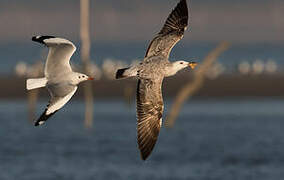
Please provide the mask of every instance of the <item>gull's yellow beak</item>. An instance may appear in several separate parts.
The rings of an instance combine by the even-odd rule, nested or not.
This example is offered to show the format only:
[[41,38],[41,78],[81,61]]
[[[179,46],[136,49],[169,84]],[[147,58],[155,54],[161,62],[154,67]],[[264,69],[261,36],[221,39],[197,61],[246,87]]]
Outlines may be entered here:
[[189,62],[189,67],[192,69],[196,68],[194,67],[197,66],[197,63],[195,62]]

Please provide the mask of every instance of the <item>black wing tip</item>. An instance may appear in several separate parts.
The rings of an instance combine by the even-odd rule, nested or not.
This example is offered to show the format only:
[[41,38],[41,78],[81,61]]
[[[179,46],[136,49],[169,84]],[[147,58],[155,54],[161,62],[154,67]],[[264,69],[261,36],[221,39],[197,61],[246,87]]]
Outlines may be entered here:
[[[44,124],[44,121],[41,121],[37,120],[34,124],[34,126],[38,126]],[[41,122],[42,122],[42,123],[41,124]]]
[[138,132],[138,137],[137,142],[138,140],[138,146],[140,151],[140,155],[141,159],[145,161],[151,154],[153,151],[157,141],[157,138],[150,137],[149,135],[143,136],[139,135],[140,134],[142,133],[140,132],[141,133]]
[[188,11],[187,0],[181,0],[177,5],[172,12],[172,14],[176,12],[177,13],[179,17],[181,22],[180,21],[180,25],[184,26],[185,28],[188,24],[188,19],[189,13]]
[[45,109],[45,110],[41,115],[37,121],[35,121],[34,126],[38,126],[44,124],[51,116],[57,112],[57,111],[54,112],[48,115],[46,115],[47,109]]
[[143,154],[141,151],[140,153],[141,159],[144,161],[148,158],[150,154]]
[[154,141],[146,143],[149,144],[145,147],[141,147],[139,148],[140,150],[140,155],[141,159],[145,161],[151,154],[155,146],[156,142],[157,141]]
[[182,14],[188,14],[188,11],[187,0],[182,0],[176,5],[178,6],[174,9],[179,9],[183,11],[180,11],[184,13]]
[[47,109],[45,109],[45,110],[41,115],[37,121],[35,121],[34,126],[38,126],[44,124],[45,122],[49,117],[50,116],[53,114],[49,115],[46,115]]
[[179,4],[183,4],[182,3],[186,5],[187,5],[187,0],[180,0]]
[[32,39],[32,41],[38,42],[42,44],[45,44],[44,40],[46,39],[55,38],[55,36],[33,36]]
[[163,28],[162,29],[159,33],[160,34],[167,34],[173,31],[177,31],[177,30],[183,33],[185,29],[188,25],[189,13],[188,14],[187,0],[180,0],[180,1],[172,11],[168,17]]

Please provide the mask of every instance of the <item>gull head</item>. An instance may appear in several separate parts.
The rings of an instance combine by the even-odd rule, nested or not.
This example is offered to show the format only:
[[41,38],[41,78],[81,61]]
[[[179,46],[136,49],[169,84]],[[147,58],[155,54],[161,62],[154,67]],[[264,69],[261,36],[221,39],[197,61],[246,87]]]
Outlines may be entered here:
[[75,79],[73,80],[77,83],[75,84],[78,84],[85,81],[89,80],[93,80],[94,78],[93,77],[89,77],[88,75],[81,73],[76,73],[75,75]]
[[175,69],[178,71],[185,68],[190,67],[192,69],[194,69],[197,64],[196,62],[192,62],[182,61],[177,61],[173,63],[174,70]]
[[188,67],[192,69],[194,69],[197,64],[196,62],[179,61],[178,61],[176,61],[172,63],[171,66],[170,66],[166,69],[166,73],[165,75],[166,77],[174,75],[179,71],[183,69]]

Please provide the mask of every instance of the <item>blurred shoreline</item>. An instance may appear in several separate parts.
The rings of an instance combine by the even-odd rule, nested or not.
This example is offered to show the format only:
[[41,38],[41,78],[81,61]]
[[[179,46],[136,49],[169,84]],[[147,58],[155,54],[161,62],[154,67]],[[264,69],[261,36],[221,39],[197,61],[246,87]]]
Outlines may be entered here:
[[[284,80],[284,74],[270,75],[266,74],[262,75],[231,75],[224,74],[215,79],[206,79],[204,84],[202,87],[194,96],[207,98],[208,97],[280,97],[284,97],[284,84],[282,83]],[[97,99],[126,98],[135,98],[136,86],[136,79],[114,80],[110,80],[102,78],[101,80],[97,80],[92,82],[94,90],[94,97]],[[27,97],[27,91],[25,88],[25,78],[19,78],[15,76],[0,76],[0,82],[2,85],[0,89],[0,99],[23,99]],[[163,85],[163,95],[170,98],[175,97],[178,92],[183,86],[186,83],[192,81],[192,74],[184,72],[165,79]],[[41,88],[39,98],[47,98],[48,94],[45,88]],[[82,87],[78,89],[80,90],[76,93],[75,98],[79,98],[83,97]]]

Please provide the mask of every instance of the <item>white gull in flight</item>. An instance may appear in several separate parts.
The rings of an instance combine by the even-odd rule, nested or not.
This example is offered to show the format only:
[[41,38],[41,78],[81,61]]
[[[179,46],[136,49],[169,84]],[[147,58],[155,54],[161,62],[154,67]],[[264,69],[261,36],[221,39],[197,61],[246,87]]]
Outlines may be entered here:
[[51,36],[36,36],[32,38],[33,41],[38,42],[47,46],[49,50],[45,66],[44,73],[45,77],[41,78],[32,79],[28,79],[26,85],[27,90],[30,90],[43,87],[47,88],[51,96],[51,98],[47,107],[40,117],[35,123],[35,127],[42,124],[50,117],[54,114],[68,102],[77,90],[77,85],[81,82],[94,79],[84,74],[72,71],[69,61],[76,49],[73,43],[68,40]]
[[116,79],[132,77],[137,77],[138,79],[136,102],[137,104],[137,139],[141,157],[144,161],[150,155],[156,143],[162,123],[162,116],[164,107],[161,88],[164,77],[172,76],[182,69],[189,67],[194,68],[197,64],[194,62],[179,61],[171,62],[168,60],[170,52],[174,45],[181,40],[188,24],[188,9],[186,0],[181,0],[168,17],[162,29],[158,34],[151,42],[146,53],[144,60],[138,65],[118,70],[116,74]]

